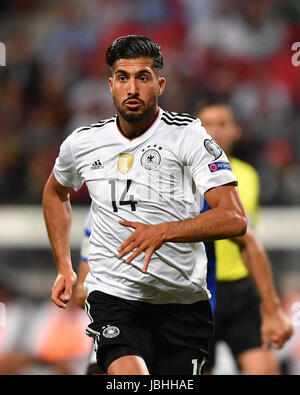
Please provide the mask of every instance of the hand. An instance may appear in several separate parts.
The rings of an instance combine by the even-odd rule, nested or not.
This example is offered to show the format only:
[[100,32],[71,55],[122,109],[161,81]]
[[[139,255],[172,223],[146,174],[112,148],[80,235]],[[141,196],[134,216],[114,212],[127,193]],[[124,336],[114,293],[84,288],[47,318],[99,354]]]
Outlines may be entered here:
[[271,313],[266,313],[262,311],[262,318],[263,320],[261,328],[262,344],[263,348],[266,349],[272,347],[276,349],[282,348],[286,341],[291,337],[293,333],[293,329],[289,319],[285,314],[280,307]]
[[122,243],[118,249],[118,258],[120,259],[131,251],[136,250],[126,259],[126,263],[128,264],[139,255],[143,252],[145,252],[145,259],[143,268],[143,272],[147,271],[148,267],[151,257],[155,250],[159,249],[162,245],[165,239],[166,224],[146,225],[138,222],[122,221],[118,221],[121,225],[129,227],[136,230]]
[[66,308],[66,304],[70,301],[72,294],[72,289],[77,280],[77,275],[72,270],[64,273],[58,273],[57,277],[54,284],[52,288],[52,293],[51,300],[52,300],[54,304],[61,308]]

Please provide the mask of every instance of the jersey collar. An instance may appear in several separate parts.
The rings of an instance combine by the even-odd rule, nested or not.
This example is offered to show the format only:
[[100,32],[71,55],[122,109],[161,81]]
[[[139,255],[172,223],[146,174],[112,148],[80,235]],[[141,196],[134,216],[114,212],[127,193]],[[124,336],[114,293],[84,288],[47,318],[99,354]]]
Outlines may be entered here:
[[144,133],[138,136],[131,139],[125,136],[119,127],[118,122],[118,117],[116,117],[115,126],[115,130],[120,139],[124,142],[131,143],[131,141],[134,145],[136,142],[140,142],[147,139],[148,138],[153,134],[156,129],[161,117],[162,113],[162,110],[159,106],[158,111],[156,117],[152,123]]

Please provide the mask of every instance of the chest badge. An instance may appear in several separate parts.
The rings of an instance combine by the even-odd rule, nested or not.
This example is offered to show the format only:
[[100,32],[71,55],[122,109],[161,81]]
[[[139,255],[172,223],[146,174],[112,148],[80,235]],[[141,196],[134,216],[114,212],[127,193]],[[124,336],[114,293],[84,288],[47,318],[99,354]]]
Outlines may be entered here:
[[121,153],[119,156],[117,169],[123,174],[126,174],[132,167],[134,159],[134,155],[129,153]]
[[158,147],[158,149],[152,148],[145,150],[141,157],[141,163],[144,168],[148,170],[152,170],[156,169],[159,165],[161,161],[161,155],[159,151],[160,149],[161,151],[161,147]]

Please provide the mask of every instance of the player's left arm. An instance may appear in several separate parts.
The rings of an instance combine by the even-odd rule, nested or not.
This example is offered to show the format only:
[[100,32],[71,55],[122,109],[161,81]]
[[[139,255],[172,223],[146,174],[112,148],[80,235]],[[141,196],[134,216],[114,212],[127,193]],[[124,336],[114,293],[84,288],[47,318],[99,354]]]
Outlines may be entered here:
[[120,221],[121,225],[133,228],[134,232],[120,246],[118,250],[118,259],[133,251],[133,253],[126,259],[126,263],[130,263],[133,259],[143,252],[145,252],[145,258],[143,272],[147,270],[152,254],[166,242],[180,242],[184,243],[188,242],[211,241],[219,239],[230,238],[245,234],[247,226],[247,218],[236,187],[234,183],[224,185],[209,189],[204,196],[211,208],[212,209],[191,219],[181,221],[161,223],[156,225],[146,225],[138,222]]
[[271,345],[277,349],[281,348],[284,344],[293,334],[293,330],[289,319],[284,313],[273,281],[273,277],[270,263],[267,255],[262,245],[261,245],[254,232],[248,227],[246,234],[241,237],[234,238],[233,241],[239,245],[244,263],[247,267],[261,299],[262,309],[262,322],[261,331],[263,348],[267,348]]

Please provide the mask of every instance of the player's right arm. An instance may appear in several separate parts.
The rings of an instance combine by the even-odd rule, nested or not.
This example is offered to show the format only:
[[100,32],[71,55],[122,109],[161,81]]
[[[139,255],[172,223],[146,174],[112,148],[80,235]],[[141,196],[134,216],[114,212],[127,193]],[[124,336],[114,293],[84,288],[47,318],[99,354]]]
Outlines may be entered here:
[[57,181],[52,172],[45,186],[43,196],[43,208],[47,231],[52,249],[58,272],[58,274],[52,289],[52,300],[58,307],[65,308],[67,303],[71,298],[73,286],[76,282],[77,277],[72,267],[70,248],[70,239],[71,221],[72,213],[70,201],[70,195],[72,188],[63,186]]
[[85,302],[87,298],[87,292],[84,287],[84,282],[88,273],[89,273],[90,269],[88,264],[86,261],[80,260],[78,269],[77,282],[74,291],[74,299],[77,306],[81,308],[84,308]]
[[244,263],[248,269],[251,277],[256,287],[260,297],[262,305],[262,323],[261,330],[263,347],[267,348],[271,345],[277,349],[281,348],[292,335],[293,331],[290,321],[284,313],[274,284],[271,266],[266,252],[252,230],[248,227],[246,234],[241,237],[232,239],[240,248]]

